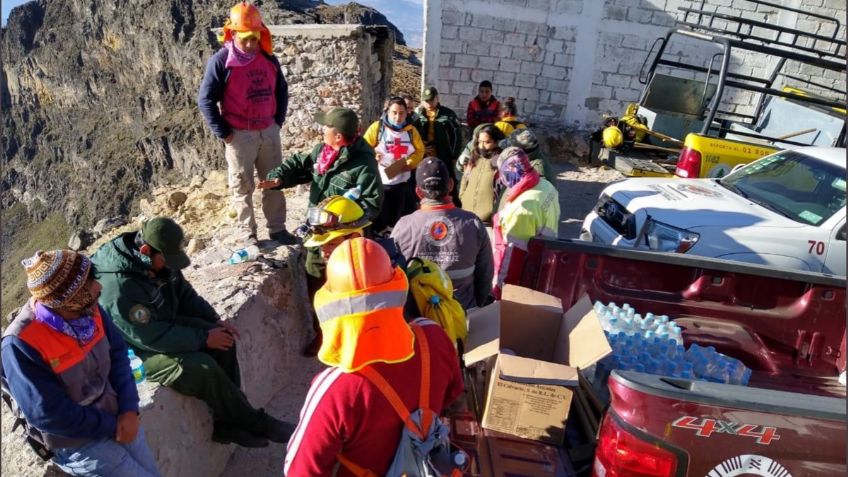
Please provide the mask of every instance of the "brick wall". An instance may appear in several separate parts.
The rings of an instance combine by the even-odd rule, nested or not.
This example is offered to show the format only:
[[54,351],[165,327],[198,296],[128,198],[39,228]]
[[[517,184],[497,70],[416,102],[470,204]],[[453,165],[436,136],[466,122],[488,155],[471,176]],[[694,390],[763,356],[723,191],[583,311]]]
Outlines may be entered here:
[[[522,117],[533,122],[588,128],[594,126],[605,111],[620,113],[628,102],[637,101],[644,86],[638,81],[638,72],[654,40],[667,32],[683,14],[677,7],[699,8],[699,0],[468,0],[427,0],[426,9],[424,83],[438,87],[443,104],[464,115],[467,103],[476,93],[477,84],[484,79],[492,80],[497,97],[515,96]],[[808,15],[779,13],[772,7],[764,7],[742,0],[707,0],[705,8],[722,13],[743,14],[751,18],[831,35],[834,27]],[[731,59],[731,71],[762,77],[768,75],[775,63],[762,55],[739,53]],[[845,18],[846,5],[842,0],[782,0],[786,6]],[[668,49],[678,59],[707,66],[711,55],[701,42],[676,41]],[[748,115],[754,111],[758,96],[747,92],[727,90],[722,108]],[[797,69],[796,76],[823,79],[825,85],[845,90],[844,74],[824,74],[809,68]],[[845,41],[844,25],[839,35]]]

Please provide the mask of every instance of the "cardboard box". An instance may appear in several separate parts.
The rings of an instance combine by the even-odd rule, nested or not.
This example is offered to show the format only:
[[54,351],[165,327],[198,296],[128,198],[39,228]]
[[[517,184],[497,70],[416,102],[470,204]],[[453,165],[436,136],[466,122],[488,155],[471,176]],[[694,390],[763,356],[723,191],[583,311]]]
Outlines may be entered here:
[[611,352],[610,348],[588,296],[584,296],[567,313],[563,313],[560,299],[531,289],[506,284],[502,293],[502,300],[469,314],[469,331],[465,361],[468,366],[486,360],[491,363],[487,396],[482,423],[483,428],[559,445],[562,441],[573,392],[569,387],[577,387],[579,369],[590,366]]

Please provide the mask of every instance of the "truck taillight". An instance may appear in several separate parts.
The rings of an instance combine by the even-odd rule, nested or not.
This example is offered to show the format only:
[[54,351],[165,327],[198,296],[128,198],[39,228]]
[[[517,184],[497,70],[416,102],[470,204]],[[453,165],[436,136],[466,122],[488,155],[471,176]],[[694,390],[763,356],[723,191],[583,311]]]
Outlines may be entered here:
[[593,468],[592,477],[671,477],[676,474],[677,458],[673,453],[654,444],[642,440],[627,431],[608,413],[603,422],[600,431]]
[[700,175],[701,161],[701,153],[698,151],[689,147],[684,147],[680,153],[675,172],[677,176],[685,178],[696,178]]

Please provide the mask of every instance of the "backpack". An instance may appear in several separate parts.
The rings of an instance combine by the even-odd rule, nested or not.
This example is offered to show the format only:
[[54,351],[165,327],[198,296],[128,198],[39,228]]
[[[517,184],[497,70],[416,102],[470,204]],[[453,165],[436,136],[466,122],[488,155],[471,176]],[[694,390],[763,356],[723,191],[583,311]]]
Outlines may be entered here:
[[409,283],[409,289],[422,316],[434,321],[444,329],[453,343],[463,343],[467,336],[466,312],[453,295],[453,288],[451,280],[438,264],[430,260],[416,257],[408,260],[406,272]]
[[[8,384],[2,364],[0,362],[0,397],[7,407],[14,419],[13,426],[10,432],[14,433],[21,426],[23,430],[23,436],[27,443],[40,458],[45,461],[50,461],[54,454],[47,447],[44,442],[40,432],[29,424],[9,391]],[[18,314],[15,310],[14,314]]]
[[[411,412],[407,409],[403,401],[391,385],[374,368],[367,366],[357,372],[378,388],[404,423],[404,428],[393,459],[385,477],[462,477],[462,469],[454,463],[454,458],[457,453],[462,453],[460,461],[467,462],[467,456],[460,450],[452,451],[449,435],[449,429],[439,418],[438,414],[430,409],[430,358],[429,343],[421,326],[412,323],[411,328],[414,332],[421,356],[421,380],[418,409]],[[358,477],[378,477],[375,472],[361,467],[339,453],[336,457],[339,463]]]

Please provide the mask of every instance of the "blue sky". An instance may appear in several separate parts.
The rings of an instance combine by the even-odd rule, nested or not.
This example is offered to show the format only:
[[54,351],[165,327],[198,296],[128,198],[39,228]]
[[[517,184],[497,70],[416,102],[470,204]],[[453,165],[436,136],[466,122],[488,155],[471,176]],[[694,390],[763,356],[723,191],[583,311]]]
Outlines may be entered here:
[[29,0],[7,0],[2,2],[2,24],[4,27],[6,23],[11,10],[13,8],[24,3]]
[[[421,48],[423,44],[423,26],[424,22],[423,13],[423,0],[356,0],[358,3],[375,8],[383,14],[403,33],[408,45],[417,48]],[[350,0],[324,0],[330,4],[335,5],[348,3]]]
[[[356,0],[360,3],[377,9],[401,30],[410,46],[421,48],[423,43],[423,0]],[[29,0],[3,0],[2,5],[2,26],[6,24],[11,9]],[[333,5],[348,3],[349,0],[324,0]]]

